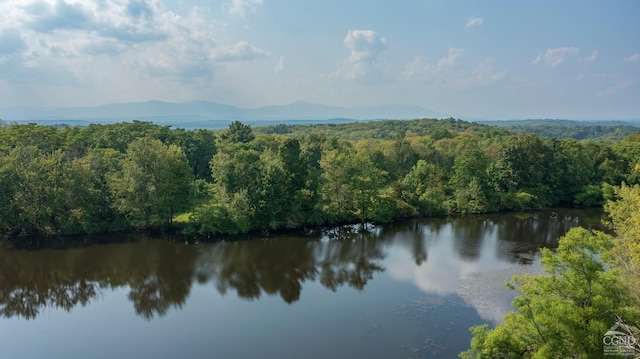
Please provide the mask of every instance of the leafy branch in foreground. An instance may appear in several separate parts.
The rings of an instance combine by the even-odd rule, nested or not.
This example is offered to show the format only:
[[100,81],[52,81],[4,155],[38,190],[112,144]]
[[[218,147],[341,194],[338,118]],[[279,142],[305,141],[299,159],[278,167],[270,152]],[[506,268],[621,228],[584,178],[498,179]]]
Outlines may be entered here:
[[469,350],[461,353],[460,358],[601,358],[604,351],[603,336],[612,325],[621,318],[630,323],[637,322],[638,314],[634,301],[620,277],[617,269],[608,268],[605,262],[614,243],[610,235],[599,232],[591,232],[583,228],[573,228],[560,240],[558,250],[543,249],[541,261],[547,274],[542,276],[516,276],[509,286],[519,293],[513,303],[515,310],[506,315],[503,323],[490,330],[487,324],[470,328],[474,336]]

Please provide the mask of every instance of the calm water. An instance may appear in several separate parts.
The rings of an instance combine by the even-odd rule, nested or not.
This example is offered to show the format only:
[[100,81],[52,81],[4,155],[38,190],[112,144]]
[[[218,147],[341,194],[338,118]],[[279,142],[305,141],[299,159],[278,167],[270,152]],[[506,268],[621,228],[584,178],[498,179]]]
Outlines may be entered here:
[[130,235],[111,238],[115,243],[91,245],[78,248],[31,251],[0,249],[0,358],[419,358],[454,357],[469,346],[469,327],[486,322],[498,324],[514,296],[502,284],[514,274],[539,272],[537,248],[557,245],[556,239],[574,225],[599,228],[601,212],[568,210],[415,221],[372,228],[367,234],[341,227],[316,235],[282,236],[216,243],[185,243],[184,239],[161,239]]

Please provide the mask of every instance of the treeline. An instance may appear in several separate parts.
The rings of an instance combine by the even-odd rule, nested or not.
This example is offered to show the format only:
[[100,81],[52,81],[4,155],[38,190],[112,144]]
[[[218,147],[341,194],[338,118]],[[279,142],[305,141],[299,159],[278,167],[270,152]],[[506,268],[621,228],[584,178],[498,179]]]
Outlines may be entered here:
[[450,130],[485,133],[491,131],[505,135],[513,134],[535,134],[540,137],[559,139],[618,141],[633,133],[640,131],[640,127],[627,122],[619,121],[583,121],[561,120],[512,120],[467,122],[449,118],[441,120],[429,119],[424,119],[408,121],[400,120],[384,120],[372,122],[361,121],[346,123],[337,123],[315,124],[281,124],[264,126],[256,128],[256,132],[267,134],[286,134],[297,138],[312,134],[321,134],[325,136],[351,140],[370,139],[391,139],[408,134],[421,135],[429,135],[433,138],[437,139],[442,136],[448,136],[446,129]]
[[171,226],[175,219],[189,231],[206,235],[229,234],[350,222],[383,222],[415,216],[479,213],[558,205],[598,206],[613,196],[613,185],[640,183],[640,132],[611,144],[540,138],[534,135],[512,135],[497,128],[451,119],[443,120],[387,121],[364,123],[378,134],[355,140],[347,140],[316,133],[291,135],[255,133],[251,127],[236,121],[223,131],[173,129],[145,122],[58,128],[34,125],[0,124],[0,231],[14,239],[119,230],[137,226]]
[[313,135],[320,135],[326,137],[356,141],[366,139],[393,139],[408,135],[429,136],[434,139],[448,138],[452,136],[449,130],[479,133],[487,133],[507,135],[516,133],[498,127],[472,122],[463,121],[450,118],[438,120],[438,119],[426,119],[404,120],[360,121],[343,123],[309,124],[282,124],[256,127],[255,132],[263,134],[284,134],[298,138]]
[[540,124],[534,125],[522,125],[506,127],[516,133],[527,133],[535,134],[541,137],[560,139],[571,138],[581,140],[620,140],[631,134],[640,131],[640,127],[629,125],[588,125],[566,126],[548,125]]

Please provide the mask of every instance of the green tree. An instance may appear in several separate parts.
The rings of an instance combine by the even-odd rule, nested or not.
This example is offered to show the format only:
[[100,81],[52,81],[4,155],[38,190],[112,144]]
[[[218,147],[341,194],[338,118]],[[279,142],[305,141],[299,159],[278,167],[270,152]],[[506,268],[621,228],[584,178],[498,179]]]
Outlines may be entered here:
[[552,154],[552,159],[548,166],[548,173],[545,177],[544,181],[548,183],[550,187],[554,189],[554,196],[556,200],[567,203],[573,203],[575,197],[584,187],[591,183],[591,177],[593,165],[581,143],[572,139],[549,142],[549,146]]
[[615,201],[610,201],[605,205],[605,209],[608,213],[614,230],[616,234],[614,251],[612,251],[614,264],[620,269],[622,275],[630,290],[639,301],[640,299],[640,185],[628,186],[624,184],[615,190]]
[[452,211],[462,213],[484,213],[492,209],[491,196],[487,170],[489,161],[486,155],[480,150],[475,149],[464,151],[455,158],[453,169],[453,174],[449,182],[454,192]]
[[247,148],[236,148],[231,152],[220,152],[214,156],[211,162],[211,166],[214,179],[214,196],[216,201],[225,206],[238,227],[243,232],[253,229],[274,229],[280,227],[286,221],[289,199],[293,194],[287,191],[292,188],[288,181],[292,179],[285,170],[280,156],[269,149],[262,152]]
[[180,148],[174,145],[165,146],[160,140],[145,137],[134,141],[129,145],[123,162],[121,172],[113,173],[109,178],[109,185],[115,199],[115,205],[119,212],[144,218],[145,225],[149,224],[152,215],[158,215],[165,222],[171,223],[173,215],[178,211],[187,207],[192,176],[186,157]]
[[558,250],[542,249],[542,261],[547,275],[535,276],[518,276],[510,286],[519,292],[513,303],[515,310],[507,314],[503,323],[491,330],[485,325],[472,328],[473,337],[470,350],[460,354],[461,358],[601,358],[603,354],[603,335],[619,318],[632,323],[639,313],[633,308],[634,303],[620,279],[617,270],[608,270],[601,257],[614,246],[611,237],[601,232],[592,233],[583,228],[575,227],[560,239]]
[[216,138],[214,132],[208,130],[200,129],[189,131],[181,129],[175,129],[173,135],[173,142],[177,145],[184,151],[188,161],[193,171],[193,175],[197,178],[204,179],[208,181],[212,180],[209,163],[211,159],[217,151],[216,144]]
[[90,144],[95,148],[112,148],[124,153],[132,142],[143,137],[148,137],[160,140],[164,143],[170,143],[171,135],[171,131],[169,126],[161,126],[150,122],[133,120],[135,121],[104,125],[100,124],[92,124],[83,129],[82,133],[87,137],[81,140],[85,143]]
[[64,140],[58,130],[51,126],[41,126],[34,123],[24,124],[12,124],[0,129],[2,136],[0,136],[0,150],[14,148],[20,146],[35,146],[44,153],[48,153],[61,148]]
[[282,197],[282,216],[281,220],[288,227],[293,227],[298,226],[308,221],[313,214],[312,212],[315,205],[312,192],[307,187],[309,175],[309,165],[303,156],[300,144],[297,139],[286,138],[279,146],[278,151],[278,156],[285,176],[283,185],[281,189]]
[[496,161],[490,165],[489,170],[490,179],[499,197],[500,207],[510,209],[516,209],[522,201],[516,197],[531,199],[529,206],[547,206],[557,201],[556,193],[552,187],[557,183],[553,171],[553,156],[552,152],[541,139],[534,135],[519,135],[505,139],[504,143],[500,143],[500,148],[496,156]]
[[2,193],[3,207],[0,231],[22,236],[33,235],[54,235],[81,232],[90,232],[95,230],[95,222],[100,222],[95,213],[98,202],[98,192],[94,186],[93,176],[88,165],[80,160],[70,160],[60,149],[50,153],[43,153],[34,146],[18,146],[0,161],[0,183],[3,187]]
[[440,180],[441,172],[437,166],[424,160],[418,160],[407,175],[404,178],[401,183],[402,187],[402,191],[401,195],[402,199],[417,209],[420,214],[425,215],[430,215],[443,214],[443,205],[446,195],[443,185]]
[[509,138],[502,147],[499,153],[497,162],[495,165],[494,179],[498,187],[505,192],[523,189],[536,189],[539,185],[543,183],[545,169],[550,162],[548,152],[540,138],[534,135],[517,135],[519,136]]
[[251,128],[252,127],[241,122],[236,120],[230,124],[228,128],[225,132],[221,134],[221,139],[233,143],[247,143],[252,141],[255,137]]
[[288,192],[293,189],[292,184],[288,181],[292,179],[291,174],[286,171],[279,155],[270,150],[267,150],[261,153],[258,165],[259,171],[259,175],[256,179],[258,190],[251,197],[256,209],[254,221],[258,228],[263,229],[276,229],[284,226],[288,217],[290,206],[293,205],[293,198],[296,192]]
[[333,222],[348,221],[354,219],[355,205],[354,195],[350,187],[349,180],[352,175],[352,169],[348,167],[348,151],[335,149],[324,153],[320,162],[320,166],[322,170],[321,181],[322,210],[326,218],[329,222]]
[[585,150],[585,156],[591,160],[591,172],[590,177],[595,184],[598,184],[602,182],[613,184],[621,184],[625,179],[629,166],[628,161],[622,156],[614,151],[610,145],[598,143],[590,143],[583,143]]
[[323,185],[322,192],[325,205],[325,211],[328,215],[330,221],[347,221],[355,217],[362,223],[370,219],[374,204],[380,200],[380,191],[386,184],[386,172],[377,168],[369,156],[363,152],[355,152],[351,148],[339,150],[332,150],[325,154],[320,162],[323,172]]
[[220,151],[212,158],[210,164],[214,183],[218,190],[223,190],[230,194],[238,193],[242,190],[247,190],[253,192],[257,191],[255,179],[260,176],[259,162],[260,160],[260,154],[257,150],[240,148],[233,151]]
[[620,155],[628,163],[626,183],[631,185],[636,184],[640,184],[640,131],[627,136],[621,141],[612,144],[612,147],[616,154]]

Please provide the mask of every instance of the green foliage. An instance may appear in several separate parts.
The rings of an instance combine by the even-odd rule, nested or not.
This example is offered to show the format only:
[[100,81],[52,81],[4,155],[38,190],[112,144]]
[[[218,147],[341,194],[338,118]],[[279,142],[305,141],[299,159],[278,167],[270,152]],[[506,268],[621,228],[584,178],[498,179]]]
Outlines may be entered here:
[[[3,124],[0,128],[0,187],[0,234],[40,234],[83,233],[125,228],[132,224],[171,223],[174,214],[184,210],[193,213],[199,205],[223,207],[236,231],[264,230],[357,221],[385,221],[419,215],[479,213],[557,205],[594,206],[614,197],[613,188],[624,181],[630,184],[640,183],[640,143],[636,134],[614,143],[542,139],[534,135],[510,135],[510,131],[450,118],[441,120],[381,121],[306,126],[288,125],[254,129],[238,121],[218,133],[206,130],[187,131],[140,121],[82,127]],[[82,204],[59,198],[71,182],[83,187]],[[224,215],[216,211],[214,216],[194,215],[192,225],[206,227],[209,220]],[[20,189],[21,183],[35,187],[31,194],[46,193],[32,201]],[[67,219],[53,219],[45,213],[64,213]],[[33,215],[20,215],[31,202]],[[199,186],[191,185],[195,177]]]
[[[466,131],[476,133],[490,132],[497,136],[509,134],[508,131],[477,123],[448,118],[440,120],[434,119],[399,120],[365,121],[354,121],[349,123],[333,124],[289,125],[287,129],[289,135],[299,138],[313,134],[333,138],[355,141],[366,139],[378,139],[389,140],[409,134],[422,136],[431,135],[433,139],[454,138],[457,131]],[[273,125],[261,128],[255,128],[258,133],[274,133]]]
[[463,151],[459,156],[455,157],[453,169],[453,174],[449,182],[454,192],[452,200],[448,202],[449,212],[460,213],[484,213],[490,211],[493,206],[488,194],[490,190],[489,181],[487,171],[489,161],[486,155],[478,149]]
[[124,153],[128,147],[134,140],[146,137],[157,139],[168,143],[171,136],[171,132],[168,126],[160,126],[149,122],[135,121],[108,125],[92,124],[85,128],[74,136],[75,138],[70,139],[69,143],[73,143],[80,147],[108,148],[112,148],[120,152]]
[[[626,173],[626,178],[625,182],[630,185],[636,184],[640,184],[640,131],[630,135],[621,141],[612,144],[612,148],[615,153],[620,155],[624,159],[627,164]],[[617,182],[609,182],[613,184]]]
[[322,210],[325,215],[327,220],[331,223],[342,221],[350,221],[355,219],[355,201],[354,194],[350,186],[350,180],[352,176],[353,169],[348,167],[350,160],[350,153],[345,150],[341,150],[336,149],[323,154],[320,164],[322,171],[322,185],[321,189],[323,209]]
[[188,200],[192,181],[191,170],[188,166],[186,157],[180,148],[175,145],[166,146],[159,140],[144,137],[132,142],[127,149],[125,157],[122,161],[122,171],[111,174],[108,178],[108,184],[114,199],[114,204],[118,211],[131,216],[143,218],[145,225],[149,225],[152,214],[157,216],[165,223],[171,223],[175,212],[189,207]]
[[[630,134],[638,131],[638,127],[625,122],[617,123],[612,121],[604,122],[585,122],[562,120],[532,120],[528,121],[499,121],[501,125],[510,125],[506,128],[515,132],[521,132],[527,134],[534,134],[541,137],[559,139],[592,140],[619,140]],[[496,124],[496,122],[484,122],[487,124]]]
[[385,186],[386,172],[376,167],[370,157],[365,153],[356,151],[350,148],[332,150],[325,154],[320,162],[323,173],[322,177],[323,183],[322,191],[323,201],[325,206],[324,211],[327,215],[330,222],[348,221],[357,218],[361,223],[371,219],[371,213],[376,202],[380,200],[380,190]]
[[221,139],[227,141],[234,144],[241,143],[247,143],[252,141],[255,137],[251,128],[251,126],[243,124],[239,121],[233,121],[229,126],[227,130],[221,135]]
[[574,203],[577,205],[587,207],[593,207],[602,206],[604,202],[603,192],[600,186],[599,186],[589,184],[582,187],[581,191],[575,195]]
[[513,303],[514,311],[506,315],[503,322],[491,331],[486,325],[472,328],[473,338],[471,344],[471,349],[461,354],[461,358],[547,358],[551,357],[576,358],[599,358],[603,356],[602,336],[620,317],[626,321],[636,319],[638,314],[616,270],[608,270],[600,256],[610,250],[614,244],[610,236],[600,232],[592,233],[582,228],[573,228],[560,240],[558,250],[542,249],[542,262],[548,275],[515,277],[510,286],[519,292]]
[[471,214],[476,213],[484,213],[488,211],[490,207],[489,201],[482,187],[482,184],[478,178],[479,177],[472,177],[470,181],[463,187],[456,188],[452,199],[446,202],[445,206],[452,213]]
[[23,125],[13,124],[6,126],[0,127],[0,151],[8,151],[13,148],[20,147],[32,146],[44,152],[51,152],[61,148],[63,143],[63,138],[60,131],[48,126],[39,126],[33,123]]
[[201,235],[215,235],[236,234],[240,232],[240,230],[235,224],[227,208],[218,204],[204,204],[195,208],[189,219],[190,226],[187,230],[188,233],[197,233]]
[[377,197],[372,204],[372,208],[368,218],[375,223],[386,223],[391,222],[398,212],[398,205],[397,201],[393,198],[384,196],[386,197]]
[[510,138],[503,144],[494,167],[492,175],[494,179],[496,187],[503,192],[511,192],[524,189],[535,189],[544,183],[544,172],[551,160],[543,143],[539,138],[533,135],[518,135],[518,136]]
[[240,233],[246,233],[253,229],[252,220],[255,214],[255,209],[251,204],[251,200],[247,190],[244,189],[232,194],[228,201],[228,209],[232,222],[238,229]]
[[[298,140],[285,138],[275,139],[274,143],[267,144],[259,137],[245,145],[239,143],[225,146],[212,158],[211,165],[214,181],[214,200],[225,206],[238,222],[242,231],[257,229],[272,229],[294,227],[311,222],[311,216],[315,209],[315,197],[313,193],[316,189],[316,181],[309,181],[308,177],[310,170],[308,161],[304,157]],[[245,214],[237,211],[236,204],[246,208]],[[255,146],[264,148],[260,150],[253,149]]]
[[615,242],[615,248],[611,253],[613,263],[620,269],[621,273],[631,292],[640,302],[640,185],[628,186],[624,184],[619,188],[615,188],[615,200],[608,201],[605,208],[610,217],[611,224],[617,235]]
[[420,159],[413,167],[401,182],[402,187],[401,198],[416,209],[421,215],[436,215],[444,213],[444,209],[443,204],[446,198],[446,194],[443,187],[438,181],[440,169],[436,165],[425,162],[427,161]]
[[179,146],[183,150],[195,177],[211,181],[211,174],[209,164],[210,160],[217,151],[215,134],[211,131],[199,129],[192,131],[187,131],[178,129],[173,132],[172,136],[175,144]]
[[60,149],[50,153],[43,153],[35,146],[20,146],[13,149],[8,155],[1,158],[0,165],[0,184],[3,189],[0,197],[3,201],[0,223],[0,231],[22,236],[33,235],[53,235],[73,233],[80,230],[92,231],[92,221],[97,220],[98,193],[92,181],[93,176],[87,164],[79,160],[70,160]]
[[592,159],[587,158],[587,152],[581,144],[574,140],[567,140],[563,141],[553,141],[545,145],[550,149],[550,170],[547,175],[550,186],[555,189],[554,194],[555,199],[561,202],[566,202],[570,203],[574,200],[574,196],[583,189],[583,187],[591,183],[592,165]]

